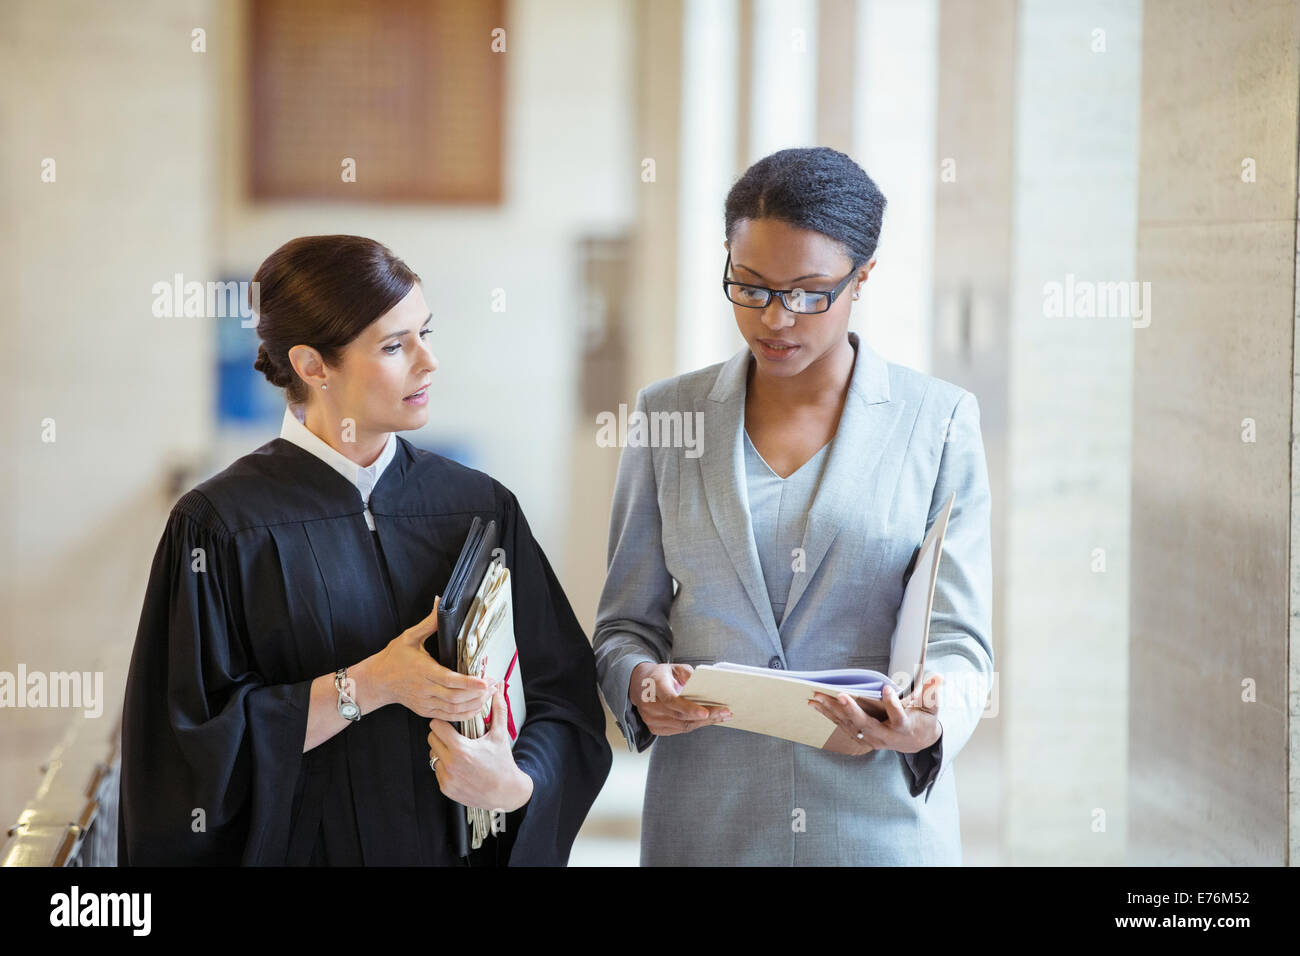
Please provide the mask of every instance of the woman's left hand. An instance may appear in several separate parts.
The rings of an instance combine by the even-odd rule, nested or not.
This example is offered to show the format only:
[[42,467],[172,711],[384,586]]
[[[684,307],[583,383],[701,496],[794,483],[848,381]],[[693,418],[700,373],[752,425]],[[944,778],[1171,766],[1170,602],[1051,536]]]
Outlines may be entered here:
[[502,686],[498,685],[494,694],[491,726],[486,736],[476,739],[466,738],[453,724],[438,718],[431,720],[428,738],[431,759],[437,757],[434,772],[441,791],[450,799],[469,807],[513,811],[527,803],[533,792],[533,779],[518,767],[513,758],[507,727],[507,711]]
[[942,729],[938,719],[936,698],[942,676],[933,673],[925,682],[919,699],[913,694],[901,702],[893,689],[887,686],[882,693],[882,702],[886,710],[886,718],[882,720],[867,714],[851,696],[844,694],[833,697],[816,691],[809,704],[834,722],[838,728],[826,748],[839,753],[861,755],[874,750],[893,750],[903,753],[916,753],[934,744],[941,737]]

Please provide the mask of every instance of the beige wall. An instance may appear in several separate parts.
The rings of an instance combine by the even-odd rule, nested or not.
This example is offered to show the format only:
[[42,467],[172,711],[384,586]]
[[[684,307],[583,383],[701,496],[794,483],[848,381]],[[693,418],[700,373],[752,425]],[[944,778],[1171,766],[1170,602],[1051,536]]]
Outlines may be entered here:
[[[0,253],[6,288],[14,293],[0,320],[5,339],[0,401],[5,467],[0,470],[5,534],[0,537],[0,671],[106,670],[104,713],[98,721],[82,720],[79,711],[20,709],[0,711],[0,817],[12,819],[39,783],[38,764],[70,723],[85,723],[84,733],[108,735],[121,700],[123,652],[133,637],[150,560],[170,501],[162,479],[168,465],[191,458],[209,440],[210,330],[205,320],[153,318],[151,285],[176,273],[206,277],[211,268],[211,193],[194,185],[212,179],[211,135],[215,87],[207,59],[190,51],[190,29],[206,21],[210,4],[196,0],[146,0],[105,15],[99,2],[21,0],[0,5],[0,124],[0,206],[4,211]],[[41,182],[42,160],[54,158],[56,182]],[[54,419],[56,441],[42,442],[42,421]]]
[[[1147,0],[1143,33],[1142,133],[1138,247],[1139,274],[1152,283],[1155,308],[1151,325],[1136,336],[1133,434],[1132,629],[1129,738],[1130,864],[1280,864],[1287,861],[1287,735],[1288,533],[1291,498],[1296,205],[1297,91],[1300,72],[1300,8],[1289,2],[1241,4]],[[1258,180],[1242,182],[1242,161],[1254,158]],[[1243,419],[1253,419],[1256,441],[1243,442]],[[1243,701],[1243,681],[1254,685],[1254,701]]]
[[[573,570],[568,559],[570,490],[575,479],[569,448],[578,414],[581,302],[579,298],[578,239],[617,234],[631,227],[641,172],[633,154],[633,6],[629,0],[513,0],[506,9],[504,195],[499,207],[300,202],[252,203],[246,198],[246,137],[243,3],[219,3],[215,24],[220,50],[220,134],[211,141],[220,156],[214,254],[223,271],[250,276],[263,258],[288,239],[306,234],[355,233],[381,240],[421,275],[434,320],[432,347],[441,364],[430,387],[430,421],[422,431],[405,436],[417,442],[473,444],[476,466],[500,480],[518,496],[533,530],[564,581]],[[234,436],[215,458],[221,464],[267,439],[262,435]],[[492,312],[494,289],[505,290],[505,312]],[[585,433],[594,446],[594,420]]]

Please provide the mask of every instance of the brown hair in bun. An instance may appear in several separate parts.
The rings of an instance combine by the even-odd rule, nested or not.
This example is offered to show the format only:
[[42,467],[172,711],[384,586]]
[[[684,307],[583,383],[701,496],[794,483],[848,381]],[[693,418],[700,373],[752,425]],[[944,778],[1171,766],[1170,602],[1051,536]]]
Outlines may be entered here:
[[307,388],[290,363],[287,350],[297,345],[307,345],[317,350],[328,367],[337,365],[343,348],[355,339],[365,328],[403,299],[420,277],[382,244],[364,237],[346,235],[304,236],[286,242],[263,261],[252,278],[257,288],[259,349],[254,365],[274,386],[286,389],[288,402],[306,402]]

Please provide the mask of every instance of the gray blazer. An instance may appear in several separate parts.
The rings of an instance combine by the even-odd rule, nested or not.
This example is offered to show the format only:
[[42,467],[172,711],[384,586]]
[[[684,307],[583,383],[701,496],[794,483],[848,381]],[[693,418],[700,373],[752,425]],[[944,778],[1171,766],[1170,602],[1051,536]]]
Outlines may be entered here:
[[[990,496],[976,397],[952,384],[884,360],[854,333],[848,333],[857,350],[849,392],[803,539],[803,572],[796,573],[781,626],[773,618],[749,518],[742,445],[748,349],[717,365],[654,383],[639,392],[635,408],[663,426],[696,412],[704,433],[698,447],[665,447],[669,428],[628,431],[612,506],[608,567],[593,641],[601,692],[634,751],[651,748],[641,836],[641,865],[781,865],[960,864],[961,848],[952,761],[973,732],[992,684]],[[925,670],[944,675],[946,691],[939,699],[940,741],[913,756],[885,750],[852,757],[718,725],[660,739],[649,732],[629,697],[631,672],[639,662],[735,663],[799,670],[862,665],[885,672],[909,562],[944,502],[955,491],[934,598]]]

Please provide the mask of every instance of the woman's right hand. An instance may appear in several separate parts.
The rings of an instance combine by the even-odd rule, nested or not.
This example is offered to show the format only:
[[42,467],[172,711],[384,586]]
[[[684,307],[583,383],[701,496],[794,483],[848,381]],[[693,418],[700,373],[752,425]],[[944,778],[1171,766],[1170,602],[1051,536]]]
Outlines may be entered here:
[[438,598],[430,615],[392,640],[384,649],[375,655],[372,677],[385,701],[398,703],[424,718],[438,718],[449,721],[467,720],[480,713],[491,698],[493,685],[481,678],[464,675],[444,667],[428,654],[424,647],[425,640],[437,631]]
[[658,736],[687,733],[705,726],[721,723],[731,718],[731,712],[722,706],[708,707],[680,697],[679,692],[694,669],[690,665],[678,663],[662,664],[643,662],[633,670],[629,688],[629,699],[637,709],[650,732]]

